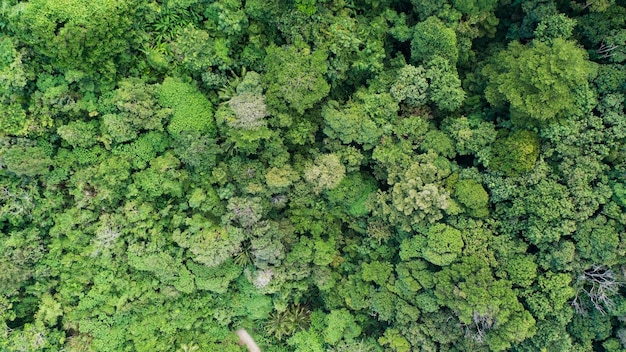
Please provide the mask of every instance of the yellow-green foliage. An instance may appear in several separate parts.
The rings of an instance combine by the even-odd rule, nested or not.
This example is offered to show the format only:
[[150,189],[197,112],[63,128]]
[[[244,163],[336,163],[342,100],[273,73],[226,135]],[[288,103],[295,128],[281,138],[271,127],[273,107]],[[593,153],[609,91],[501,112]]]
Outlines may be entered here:
[[514,175],[532,170],[538,157],[539,153],[540,141],[535,133],[527,130],[521,130],[513,133],[505,138],[499,139],[495,142],[494,149],[494,158],[491,165],[492,169],[503,172],[508,175]]
[[465,179],[467,180],[462,180],[456,183],[455,188],[455,196],[459,202],[461,202],[467,209],[470,215],[477,217],[484,217],[489,215],[488,205],[489,197],[487,193],[479,183],[471,179]]
[[534,41],[530,44],[525,46],[517,42],[512,42],[507,49],[496,55],[492,63],[484,68],[483,73],[488,80],[488,84],[485,91],[485,97],[490,104],[500,105],[508,101],[512,113],[517,113],[542,122],[549,121],[561,115],[565,116],[569,113],[576,112],[576,92],[586,89],[589,79],[596,75],[596,66],[588,60],[588,53],[574,42],[556,38],[549,44]]
[[175,111],[168,127],[168,132],[173,135],[176,135],[183,131],[197,131],[211,136],[215,136],[216,130],[213,114],[213,107],[207,98],[195,87],[176,78],[167,77],[163,82],[159,94],[159,103],[163,106],[171,108]]

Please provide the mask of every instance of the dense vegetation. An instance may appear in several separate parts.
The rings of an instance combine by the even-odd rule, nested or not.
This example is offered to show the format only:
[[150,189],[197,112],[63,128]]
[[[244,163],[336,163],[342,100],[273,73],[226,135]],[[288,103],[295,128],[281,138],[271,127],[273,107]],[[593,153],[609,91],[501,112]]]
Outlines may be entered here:
[[0,349],[11,351],[242,351],[234,330],[246,328],[264,351],[623,351],[626,347],[626,142],[626,1],[614,0],[2,0],[0,14]]

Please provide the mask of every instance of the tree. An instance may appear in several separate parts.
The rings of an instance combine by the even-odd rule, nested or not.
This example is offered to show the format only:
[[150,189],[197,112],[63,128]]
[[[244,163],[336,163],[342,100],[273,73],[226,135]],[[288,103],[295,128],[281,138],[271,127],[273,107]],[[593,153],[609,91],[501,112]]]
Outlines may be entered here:
[[417,66],[407,65],[399,70],[398,77],[392,86],[390,90],[391,95],[399,102],[403,101],[408,105],[412,107],[418,107],[425,104],[427,101],[427,97],[426,93],[428,88],[428,82],[426,78],[425,69],[421,66]]
[[222,69],[229,69],[232,65],[232,60],[227,38],[214,38],[206,31],[201,29],[197,29],[190,25],[176,31],[178,35],[172,45],[173,51],[176,55],[177,60],[190,72],[194,74],[199,74],[210,70],[214,67]]
[[52,161],[50,157],[50,146],[45,144],[39,145],[33,145],[30,143],[22,143],[24,144],[13,145],[1,152],[2,162],[7,168],[11,172],[19,176],[23,176],[32,177],[40,175],[44,175],[48,173],[52,165]]
[[338,139],[344,144],[349,144],[354,142],[362,145],[364,149],[370,149],[377,144],[384,131],[388,124],[394,120],[397,114],[398,107],[389,94],[385,93],[379,94],[374,94],[364,91],[358,91],[355,96],[353,101],[343,106],[336,101],[330,101],[322,108],[322,115],[326,124],[323,131],[327,136]]
[[100,139],[108,148],[113,144],[125,143],[134,139],[142,132],[154,130],[163,132],[165,120],[170,118],[172,111],[159,105],[159,86],[146,84],[142,79],[130,78],[118,82],[118,88],[113,91],[103,95],[99,102],[98,111],[102,113],[100,120],[101,135]]
[[471,216],[479,217],[485,217],[489,215],[489,211],[488,207],[489,197],[487,193],[480,184],[472,179],[464,179],[456,183],[454,194],[456,198],[468,211]]
[[453,111],[458,109],[462,104],[465,98],[465,93],[461,87],[461,82],[452,62],[440,56],[435,56],[426,64],[426,76],[429,80],[429,88],[428,92],[429,98],[438,108],[447,111]]
[[532,170],[539,155],[540,142],[536,134],[531,131],[525,130],[519,130],[511,134],[505,138],[501,138],[496,141],[492,149],[494,154],[489,164],[492,169],[503,172],[508,175],[515,175]]
[[465,14],[477,14],[483,12],[487,12],[491,11],[495,8],[497,4],[497,0],[472,0],[468,1],[458,0],[451,0],[452,4],[460,11]]
[[553,120],[558,117],[576,112],[575,105],[576,96],[581,90],[588,89],[588,81],[596,75],[596,66],[587,60],[588,54],[574,42],[556,38],[549,43],[534,41],[530,44],[525,46],[517,42],[511,43],[508,48],[495,55],[492,63],[488,64],[482,71],[488,82],[485,92],[485,96],[492,105],[510,104],[511,113],[530,117],[534,121],[545,122]]
[[535,320],[519,301],[509,282],[505,280],[499,280],[493,277],[490,269],[481,261],[470,257],[451,265],[434,275],[437,283],[435,294],[442,304],[446,305],[456,314],[461,324],[465,327],[467,335],[479,343],[484,343],[492,350],[500,351],[509,348],[512,343],[518,343],[533,335],[535,331]]
[[559,14],[546,17],[540,22],[535,30],[535,37],[539,40],[549,42],[556,38],[568,39],[572,36],[576,21],[567,17],[563,14]]
[[388,285],[393,285],[394,281],[391,278],[393,267],[391,263],[385,262],[375,261],[371,263],[362,263],[362,273],[364,281],[372,281],[380,286],[384,287]]
[[411,347],[409,343],[395,328],[389,328],[385,330],[384,335],[377,340],[383,347],[388,345],[391,350],[397,352],[406,352],[410,351]]
[[[136,78],[128,78],[117,83],[118,87],[113,93],[107,94],[105,99],[101,103],[105,111],[116,112],[123,115],[126,123],[130,124],[138,130],[163,130],[163,120],[169,117],[168,110],[163,111],[158,107],[160,93],[158,85],[148,84],[143,80]],[[180,86],[176,88],[182,89]]]
[[533,350],[548,343],[553,343],[555,350],[562,351],[571,350],[572,341],[570,336],[565,330],[565,326],[572,316],[573,312],[569,304],[569,300],[575,295],[574,289],[570,286],[571,278],[568,274],[560,274],[549,271],[547,271],[544,276],[538,278],[538,282],[534,286],[532,291],[528,291],[526,301],[529,310],[537,319],[537,334],[532,338],[523,343],[524,350]]
[[340,310],[332,310],[325,318],[326,327],[323,332],[324,341],[332,345],[336,344],[339,340],[343,339],[347,341],[352,341],[361,334],[361,327],[357,324],[353,315],[346,309],[342,309]]
[[169,152],[150,161],[150,167],[132,175],[135,182],[129,187],[129,194],[137,196],[141,193],[148,199],[155,198],[166,194],[175,197],[181,197],[183,194],[183,185],[181,182],[188,178],[188,173],[184,170],[179,169],[180,165],[180,161]]
[[173,109],[173,115],[167,128],[168,132],[172,135],[177,135],[184,131],[193,131],[202,133],[212,137],[216,134],[215,122],[213,116],[213,107],[209,100],[195,87],[178,79],[167,77],[163,82],[158,93],[159,95],[158,101],[161,106],[168,107]]
[[57,129],[57,133],[72,146],[77,147],[82,147],[86,148],[91,146],[96,143],[96,135],[97,123],[88,123],[81,121],[74,121],[58,128]]
[[196,286],[200,290],[206,290],[222,294],[227,292],[232,282],[241,275],[243,269],[238,265],[229,260],[215,267],[210,267],[206,265],[188,261],[185,266],[192,272]]
[[264,119],[267,115],[267,113],[264,96],[250,93],[243,93],[231,98],[228,102],[229,106],[233,111],[236,119],[227,121],[227,122],[231,127],[245,129],[255,129],[265,125],[266,123]]
[[424,21],[417,23],[414,29],[414,35],[411,44],[411,60],[415,63],[427,63],[434,58],[438,56],[448,61],[451,66],[455,67],[458,57],[458,50],[456,44],[456,34],[453,29],[449,28],[440,20],[436,16],[431,16]]
[[432,263],[439,266],[445,266],[451,264],[461,253],[464,244],[463,243],[460,231],[446,224],[435,224],[429,228],[425,247],[422,252],[423,258]]
[[182,163],[186,165],[194,171],[193,174],[204,173],[209,173],[213,168],[217,162],[217,157],[221,152],[217,144],[215,139],[207,135],[192,131],[188,131],[178,134],[172,144],[175,153]]
[[154,251],[153,248],[137,245],[129,246],[128,255],[129,257],[128,262],[130,266],[137,270],[152,272],[163,285],[172,285],[178,290],[185,293],[192,293],[195,289],[195,285],[193,277],[189,270],[175,258],[166,252],[160,251]]
[[328,66],[325,53],[322,51],[298,50],[295,46],[287,47],[270,46],[267,50],[267,55],[265,60],[266,72],[264,79],[267,85],[267,91],[268,103],[275,108],[281,108],[283,99],[292,109],[301,114],[328,95],[330,88],[323,75],[327,72]]
[[277,311],[271,312],[265,325],[265,327],[268,333],[274,335],[277,339],[282,340],[288,336],[294,335],[294,333],[305,330],[310,323],[310,319],[311,312],[304,307],[299,305],[294,305],[281,312]]
[[11,103],[9,104],[2,104],[0,107],[0,114],[3,116],[0,119],[0,127],[4,134],[14,136],[27,136],[33,127],[37,128],[38,123],[27,117],[27,113],[21,105],[16,103]]
[[287,188],[293,184],[293,182],[298,181],[300,177],[292,168],[290,165],[286,165],[280,168],[274,167],[270,168],[267,172],[265,176],[266,183],[270,189],[283,190]]
[[18,97],[22,96],[22,91],[25,87],[28,81],[29,77],[27,70],[23,62],[24,53],[17,50],[15,41],[10,37],[4,37],[0,42],[0,57],[2,58],[0,61],[0,95],[4,100],[15,101]]
[[344,177],[345,175],[345,168],[341,163],[338,157],[333,154],[325,154],[316,158],[314,163],[308,165],[304,172],[304,179],[313,186],[313,190],[315,193],[319,193],[324,190],[330,190],[338,186]]
[[626,300],[623,289],[626,264],[626,85],[625,54],[626,1],[480,0],[288,0],[4,0],[0,9],[0,351],[242,351],[236,330],[248,330],[262,350],[326,352],[437,351],[621,351],[626,344]]
[[449,192],[443,186],[444,179],[451,174],[449,161],[431,152],[418,156],[418,160],[411,164],[407,170],[400,169],[396,175],[395,171],[387,180],[392,188],[386,192],[379,191],[376,197],[374,208],[374,214],[388,218],[390,223],[406,231],[425,225],[424,220],[432,224],[443,217],[442,210],[446,210],[451,204]]
[[424,139],[420,145],[420,149],[427,152],[432,151],[444,157],[448,158],[452,158],[456,156],[456,152],[454,147],[453,140],[446,135],[445,133],[441,131],[436,129],[431,129],[424,137]]
[[463,155],[475,155],[482,159],[486,157],[485,152],[488,151],[490,146],[495,142],[497,134],[493,123],[486,121],[479,115],[469,115],[471,116],[452,117],[446,118],[442,123],[442,130],[447,133],[455,144],[455,149],[458,154]]
[[247,198],[234,197],[229,199],[227,209],[229,212],[226,216],[226,218],[233,222],[238,224],[244,228],[250,229],[260,221],[263,215],[263,207],[260,198],[257,197]]
[[185,224],[189,227],[183,231],[178,230],[173,235],[173,240],[179,245],[184,248],[188,248],[193,260],[209,267],[216,267],[225,262],[241,250],[242,243],[244,239],[244,234],[242,230],[238,228],[221,226],[198,214],[196,214],[189,218],[185,219]]
[[580,263],[584,260],[589,264],[598,263],[602,263],[608,266],[613,265],[617,260],[616,256],[618,252],[617,248],[619,244],[619,236],[616,230],[618,226],[613,220],[609,220],[603,216],[597,216],[580,223],[579,227],[572,237],[576,240],[577,253],[580,257]]
[[22,42],[32,48],[38,60],[49,61],[53,69],[63,72],[70,69],[78,69],[90,75],[96,75],[100,81],[110,87],[114,81],[118,70],[124,72],[130,59],[126,52],[136,32],[131,30],[138,4],[133,1],[103,1],[95,8],[91,2],[83,0],[66,0],[60,1],[38,0],[16,6],[9,19],[15,34]]

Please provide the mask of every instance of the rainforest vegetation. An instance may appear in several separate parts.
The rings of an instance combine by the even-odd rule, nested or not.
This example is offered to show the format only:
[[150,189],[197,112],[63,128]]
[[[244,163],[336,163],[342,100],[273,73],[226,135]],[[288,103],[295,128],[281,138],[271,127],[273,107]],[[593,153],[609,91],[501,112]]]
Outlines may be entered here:
[[264,352],[434,351],[615,352],[626,350],[626,67],[626,0],[2,0],[0,6],[0,351],[173,351],[245,352],[234,331],[246,329]]

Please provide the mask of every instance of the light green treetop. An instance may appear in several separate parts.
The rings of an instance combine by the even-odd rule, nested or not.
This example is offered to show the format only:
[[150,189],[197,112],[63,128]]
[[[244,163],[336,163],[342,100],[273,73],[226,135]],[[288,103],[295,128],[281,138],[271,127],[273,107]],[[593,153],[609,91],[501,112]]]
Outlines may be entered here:
[[524,115],[541,122],[549,121],[560,116],[572,113],[575,106],[576,91],[588,87],[588,81],[596,75],[596,66],[587,60],[588,56],[585,50],[577,46],[575,42],[565,40],[557,37],[550,43],[535,41],[528,45],[523,45],[518,42],[511,43],[506,50],[499,53],[494,57],[494,61],[482,70],[488,81],[485,96],[489,103],[495,105],[510,104],[511,112]]

